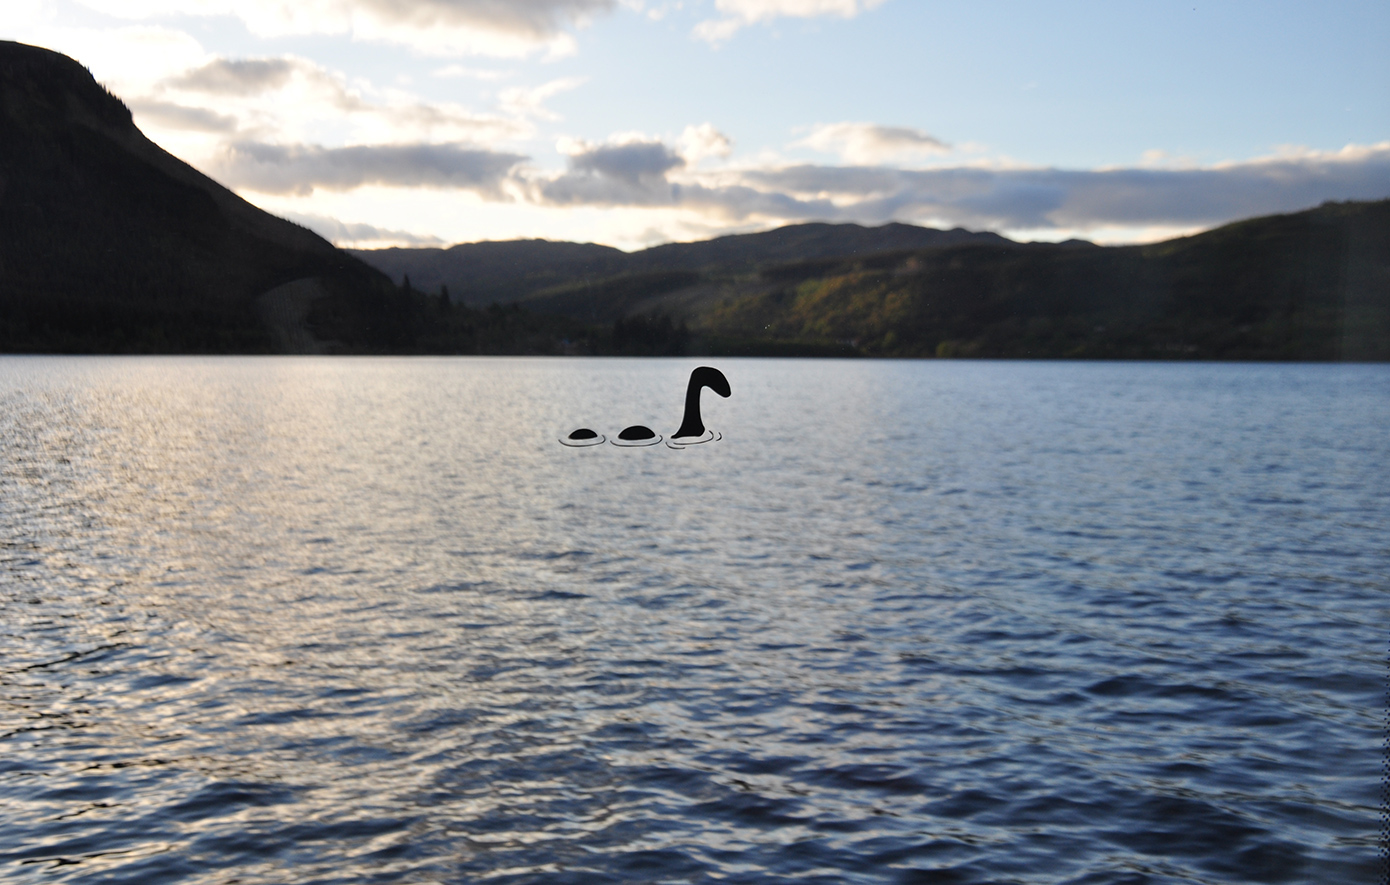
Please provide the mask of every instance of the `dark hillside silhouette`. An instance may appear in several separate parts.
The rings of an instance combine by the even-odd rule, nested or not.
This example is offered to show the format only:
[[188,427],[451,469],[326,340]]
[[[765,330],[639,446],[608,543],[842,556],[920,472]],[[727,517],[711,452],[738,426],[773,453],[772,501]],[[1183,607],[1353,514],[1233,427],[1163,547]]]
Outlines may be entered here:
[[[0,349],[14,351],[179,352],[256,352],[283,349],[293,338],[311,344],[318,339],[301,327],[310,307],[334,319],[341,346],[388,348],[398,334],[396,291],[386,277],[307,230],[254,207],[146,139],[134,125],[129,110],[74,60],[50,50],[0,41]],[[297,279],[307,283],[266,300],[261,295]]]

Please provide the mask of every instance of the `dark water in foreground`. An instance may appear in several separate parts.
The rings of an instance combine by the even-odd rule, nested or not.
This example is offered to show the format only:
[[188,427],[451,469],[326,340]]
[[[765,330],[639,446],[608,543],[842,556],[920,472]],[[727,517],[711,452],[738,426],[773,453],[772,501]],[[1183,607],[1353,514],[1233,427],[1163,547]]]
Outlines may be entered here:
[[0,880],[8,882],[904,882],[979,883],[1375,882],[1390,558],[1390,366],[1327,366],[719,361],[734,391],[729,401],[706,394],[705,423],[724,438],[695,448],[563,448],[556,438],[581,425],[612,435],[628,423],[675,430],[689,361],[482,359],[0,359]]

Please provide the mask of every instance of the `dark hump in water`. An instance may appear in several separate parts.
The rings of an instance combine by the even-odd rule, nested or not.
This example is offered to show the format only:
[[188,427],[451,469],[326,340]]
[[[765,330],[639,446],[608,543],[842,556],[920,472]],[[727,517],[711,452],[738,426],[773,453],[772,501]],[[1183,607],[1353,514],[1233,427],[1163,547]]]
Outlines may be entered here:
[[677,438],[703,436],[705,430],[700,411],[700,393],[703,388],[707,387],[722,397],[729,397],[731,393],[729,383],[721,371],[712,367],[702,366],[693,370],[688,383],[682,424],[673,436]]
[[627,441],[634,441],[651,439],[656,436],[655,432],[643,425],[633,425],[624,429],[619,433],[618,438]]
[[598,434],[590,428],[580,428],[575,430],[568,435],[568,439],[575,440],[587,440],[597,438]]

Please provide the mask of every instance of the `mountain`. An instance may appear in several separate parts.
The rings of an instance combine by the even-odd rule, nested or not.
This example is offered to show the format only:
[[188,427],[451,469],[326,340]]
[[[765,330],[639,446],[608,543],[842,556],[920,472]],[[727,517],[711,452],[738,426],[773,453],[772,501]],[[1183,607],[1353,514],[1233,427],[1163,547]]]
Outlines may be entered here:
[[[447,248],[348,250],[401,284],[409,276],[412,286],[433,293],[445,285],[454,302],[475,305],[520,302],[547,313],[576,314],[568,294],[574,294],[587,305],[593,300],[583,292],[594,285],[609,285],[619,277],[625,290],[648,289],[655,295],[697,280],[701,274],[723,276],[749,274],[769,265],[968,243],[1008,243],[995,233],[976,233],[959,229],[944,231],[897,223],[869,229],[855,224],[806,223],[753,234],[732,235],[701,242],[666,244],[631,254],[601,245],[537,240],[468,243]],[[588,319],[611,321],[623,312],[605,308],[596,312],[579,310]]]
[[607,278],[623,272],[628,256],[620,250],[606,246],[535,239],[462,244],[449,248],[395,248],[376,250],[346,250],[389,275],[400,286],[408,277],[413,288],[435,294],[445,285],[454,302],[470,305],[508,304],[532,292],[564,285]]
[[1331,203],[1307,211],[1240,221],[1197,235],[1144,246],[1102,247],[1083,241],[1020,244],[988,232],[940,231],[896,223],[872,229],[849,224],[805,224],[697,243],[668,244],[628,255],[602,246],[540,241],[465,244],[445,250],[394,250],[355,253],[391,273],[433,288],[444,282],[457,299],[511,301],[534,312],[613,328],[612,343],[639,333],[660,352],[678,345],[691,353],[1030,358],[1353,360],[1390,360],[1390,201]]
[[1390,201],[1330,203],[1303,212],[1245,220],[1192,236],[1144,246],[1099,247],[1088,244],[969,244],[836,261],[806,262],[763,270],[761,290],[731,294],[688,318],[692,332],[713,352],[780,353],[818,347],[875,356],[918,357],[1307,360],[1390,360]]
[[75,352],[263,352],[279,350],[390,349],[402,339],[399,292],[384,275],[303,228],[258,209],[149,141],[135,126],[127,106],[100,86],[80,63],[56,52],[13,42],[0,42],[0,350]]
[[855,224],[803,223],[758,233],[726,236],[702,242],[665,244],[633,254],[632,268],[639,272],[713,269],[732,274],[751,272],[769,265],[866,255],[892,251],[931,248],[967,244],[1006,244],[1012,242],[994,232],[973,232],[958,228],[946,231],[899,223],[869,228]]

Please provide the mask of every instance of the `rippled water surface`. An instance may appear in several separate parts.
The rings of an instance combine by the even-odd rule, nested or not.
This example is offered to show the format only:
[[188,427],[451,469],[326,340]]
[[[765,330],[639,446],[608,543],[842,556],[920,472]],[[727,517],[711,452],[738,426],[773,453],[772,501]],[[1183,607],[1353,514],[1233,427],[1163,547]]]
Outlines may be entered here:
[[9,882],[827,882],[1034,883],[1374,882],[1390,577],[1390,367],[722,360],[733,397],[704,396],[704,422],[723,439],[691,448],[565,448],[557,440],[581,425],[612,437],[630,423],[675,431],[691,362],[681,360],[0,358],[0,879]]

